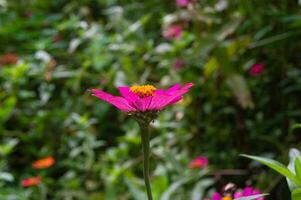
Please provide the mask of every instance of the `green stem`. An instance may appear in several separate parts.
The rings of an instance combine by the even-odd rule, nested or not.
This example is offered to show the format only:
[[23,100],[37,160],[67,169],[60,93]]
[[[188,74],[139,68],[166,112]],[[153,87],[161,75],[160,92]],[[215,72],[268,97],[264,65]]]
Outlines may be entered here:
[[143,123],[139,123],[141,130],[142,151],[143,153],[143,172],[145,184],[147,192],[148,200],[153,200],[152,195],[150,182],[149,177],[149,162],[150,148],[149,139],[150,135],[149,130],[149,124]]

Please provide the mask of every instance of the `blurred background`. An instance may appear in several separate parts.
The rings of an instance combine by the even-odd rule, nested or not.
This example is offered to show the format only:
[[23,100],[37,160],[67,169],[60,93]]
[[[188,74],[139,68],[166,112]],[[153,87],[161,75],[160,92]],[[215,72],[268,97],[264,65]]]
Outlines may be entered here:
[[[0,0],[0,188],[0,199],[9,200],[146,200],[142,175],[142,162],[139,130],[136,122],[120,111],[90,95],[86,90],[92,88],[98,88],[114,94],[118,94],[117,86],[149,83],[161,88],[167,88],[176,83],[192,82],[196,84],[180,103],[165,110],[153,124],[151,136],[152,155],[151,160],[151,180],[155,199],[166,200],[200,200],[216,191],[220,192],[227,183],[231,182],[240,188],[251,185],[271,195],[265,199],[281,200],[289,199],[289,192],[284,178],[260,164],[238,156],[242,153],[269,157],[287,164],[289,147],[300,147],[300,129],[293,125],[301,121],[301,70],[300,65],[301,53],[301,24],[300,5],[297,0],[256,0],[250,1],[230,0],[44,0]],[[199,156],[207,158],[209,162],[206,166],[192,166],[190,162]]]

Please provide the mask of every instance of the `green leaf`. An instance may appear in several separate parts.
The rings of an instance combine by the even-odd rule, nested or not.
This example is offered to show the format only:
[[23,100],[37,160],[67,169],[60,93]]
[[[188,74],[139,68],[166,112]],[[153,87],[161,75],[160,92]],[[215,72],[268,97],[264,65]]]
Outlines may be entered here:
[[203,198],[205,192],[208,187],[214,184],[214,180],[212,179],[206,178],[208,179],[203,179],[198,182],[195,186],[192,192],[191,197],[192,195],[191,199],[194,200],[199,200]]
[[292,191],[291,199],[294,200],[300,200],[301,198],[301,188],[299,188]]
[[154,198],[155,199],[159,199],[159,196],[168,188],[169,184],[169,182],[167,174],[165,172],[159,176],[156,173],[156,175],[152,180],[152,190]]
[[296,158],[295,163],[295,168],[296,174],[299,178],[300,180],[301,178],[301,160],[298,158]]
[[103,199],[108,199],[117,200],[117,185],[116,185],[111,181],[107,181],[105,184],[105,198]]
[[293,129],[301,128],[301,124],[299,123],[295,124],[292,126],[292,130]]
[[254,156],[246,155],[244,154],[241,156],[246,157],[255,160],[269,167],[274,170],[283,175],[292,181],[296,184],[301,187],[301,180],[294,174],[289,170],[284,165],[277,161],[271,159]]
[[246,197],[242,197],[234,199],[235,200],[254,200],[267,195],[269,194],[258,194],[260,195],[255,195]]
[[[298,178],[299,176],[299,180],[301,180],[300,177],[297,172],[296,165],[296,160],[301,160],[301,155],[300,151],[297,151],[299,150],[292,148],[294,149],[290,149],[289,155],[290,161],[288,167],[287,167],[293,174],[297,175]],[[293,191],[293,190],[298,188],[298,186],[290,180],[288,179],[287,178],[288,185],[291,191]]]
[[218,67],[218,63],[215,57],[211,57],[207,63],[205,64],[204,69],[204,74],[206,78],[207,76],[207,78],[213,74],[217,69]]
[[250,90],[244,77],[238,74],[231,74],[231,75],[227,77],[226,82],[229,87],[232,91],[238,102],[243,108],[253,108],[254,106],[251,95]]
[[12,174],[7,172],[0,172],[0,180],[1,180],[5,181],[10,182],[14,181],[14,178]]
[[132,181],[126,177],[125,178],[125,182],[128,187],[130,192],[135,200],[147,199],[147,197],[145,193],[139,189],[139,187]]
[[17,101],[15,97],[13,96],[12,96],[8,98],[4,101],[2,107],[1,105],[0,114],[0,122],[4,122],[8,119],[14,108]]
[[174,182],[163,195],[162,194],[161,200],[168,200],[172,199],[172,195],[183,185],[189,181],[191,180],[189,179],[181,179],[181,180]]
[[201,178],[209,172],[206,169],[199,171],[198,175],[191,176],[182,178],[181,179],[176,181],[170,185],[170,186],[163,194],[160,199],[161,200],[167,200],[176,199],[174,198],[173,197],[174,193],[176,193],[182,186],[191,181],[197,179],[197,180]]
[[97,192],[89,194],[88,199],[89,200],[103,200],[105,198],[103,193],[101,192]]
[[0,155],[2,156],[6,156],[10,154],[14,149],[14,148],[18,143],[19,141],[16,139],[8,139],[3,141],[5,142],[2,144],[0,144]]

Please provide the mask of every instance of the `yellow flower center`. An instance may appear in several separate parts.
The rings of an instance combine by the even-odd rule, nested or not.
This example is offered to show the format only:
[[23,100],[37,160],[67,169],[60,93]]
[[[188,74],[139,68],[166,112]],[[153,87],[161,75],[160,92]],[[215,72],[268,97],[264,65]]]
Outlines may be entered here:
[[138,85],[130,87],[130,91],[134,93],[140,97],[142,98],[150,96],[153,96],[155,91],[158,90],[152,85],[145,85],[139,86]]
[[232,200],[232,198],[228,196],[224,197],[223,196],[222,200]]

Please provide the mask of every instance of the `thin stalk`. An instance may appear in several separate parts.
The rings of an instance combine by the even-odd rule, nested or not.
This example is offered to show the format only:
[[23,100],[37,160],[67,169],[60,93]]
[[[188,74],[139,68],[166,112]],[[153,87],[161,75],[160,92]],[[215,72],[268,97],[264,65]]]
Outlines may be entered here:
[[141,130],[141,140],[142,144],[143,160],[143,172],[145,184],[147,192],[148,200],[153,200],[152,195],[150,182],[149,177],[149,166],[150,148],[149,140],[150,136],[149,129],[149,124],[141,123],[139,123]]

